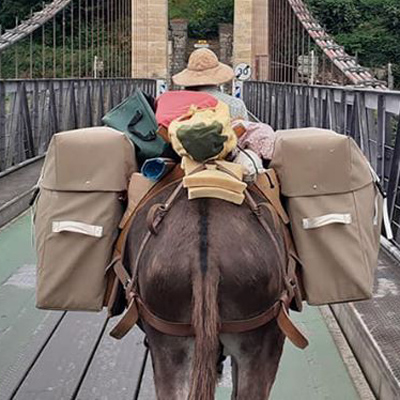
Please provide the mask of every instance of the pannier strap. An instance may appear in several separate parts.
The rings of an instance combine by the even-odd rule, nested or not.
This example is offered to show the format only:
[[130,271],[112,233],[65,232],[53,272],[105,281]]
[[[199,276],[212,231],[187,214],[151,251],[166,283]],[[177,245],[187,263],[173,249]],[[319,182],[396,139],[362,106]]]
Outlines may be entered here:
[[53,221],[52,226],[52,232],[55,233],[68,232],[77,233],[89,236],[100,238],[103,236],[103,226],[90,225],[85,223],[74,221]]
[[340,214],[336,213],[334,214],[329,214],[317,217],[309,218],[304,218],[302,221],[303,229],[307,230],[312,229],[318,228],[333,224],[343,224],[348,225],[352,223],[352,218],[351,214]]

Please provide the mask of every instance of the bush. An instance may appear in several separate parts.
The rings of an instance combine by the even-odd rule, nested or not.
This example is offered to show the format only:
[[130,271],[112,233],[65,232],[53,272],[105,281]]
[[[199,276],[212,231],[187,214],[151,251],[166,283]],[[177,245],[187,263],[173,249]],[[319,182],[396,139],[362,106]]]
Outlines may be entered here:
[[361,64],[373,68],[386,68],[388,63],[392,63],[396,87],[400,88],[400,0],[308,0],[311,10],[322,25],[326,27],[327,31],[335,36],[337,42],[344,46],[347,52],[351,54],[357,54]]
[[218,23],[233,23],[234,4],[234,0],[170,0],[169,14],[171,19],[176,18],[184,18],[188,20],[189,24],[189,36],[194,38],[205,39],[218,36]]

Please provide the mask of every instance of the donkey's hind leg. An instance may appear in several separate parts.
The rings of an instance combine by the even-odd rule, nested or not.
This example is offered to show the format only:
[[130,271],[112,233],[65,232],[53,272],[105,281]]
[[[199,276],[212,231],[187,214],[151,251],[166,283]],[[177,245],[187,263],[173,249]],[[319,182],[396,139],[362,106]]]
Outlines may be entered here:
[[264,400],[268,399],[274,382],[283,348],[284,336],[274,320],[266,326],[250,332],[239,334],[223,334],[220,338],[225,347],[225,351],[232,356],[234,372],[233,377],[233,395],[232,400]]
[[160,400],[187,400],[189,394],[194,344],[193,338],[168,336],[157,331],[150,327],[146,323],[145,328],[152,360],[157,397]]

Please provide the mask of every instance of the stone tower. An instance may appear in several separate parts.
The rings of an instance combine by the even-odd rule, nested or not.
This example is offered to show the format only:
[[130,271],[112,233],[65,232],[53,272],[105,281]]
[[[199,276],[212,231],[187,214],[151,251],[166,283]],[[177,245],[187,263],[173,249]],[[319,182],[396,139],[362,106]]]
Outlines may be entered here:
[[[137,78],[159,78],[166,79],[168,75],[168,0],[132,0],[132,77]],[[243,62],[252,66],[253,72],[252,79],[268,79],[269,64],[268,23],[268,0],[235,0],[234,42],[233,55],[233,65]]]
[[268,25],[268,15],[269,11],[268,6],[268,0],[235,0],[234,35],[234,45],[233,54],[234,64],[245,63],[251,66],[253,70],[253,74],[252,79],[268,79],[269,63],[269,45],[268,40],[269,36]]
[[168,75],[168,0],[132,0],[132,78],[161,78],[166,79]]

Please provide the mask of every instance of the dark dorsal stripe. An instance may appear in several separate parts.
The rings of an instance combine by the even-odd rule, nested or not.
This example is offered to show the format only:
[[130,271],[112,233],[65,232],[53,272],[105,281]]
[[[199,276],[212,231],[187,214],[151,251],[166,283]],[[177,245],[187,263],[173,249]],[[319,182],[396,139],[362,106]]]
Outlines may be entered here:
[[200,251],[200,265],[201,271],[203,275],[207,272],[208,264],[208,215],[209,211],[208,204],[208,199],[200,199],[199,202],[199,216],[200,214],[199,223]]

